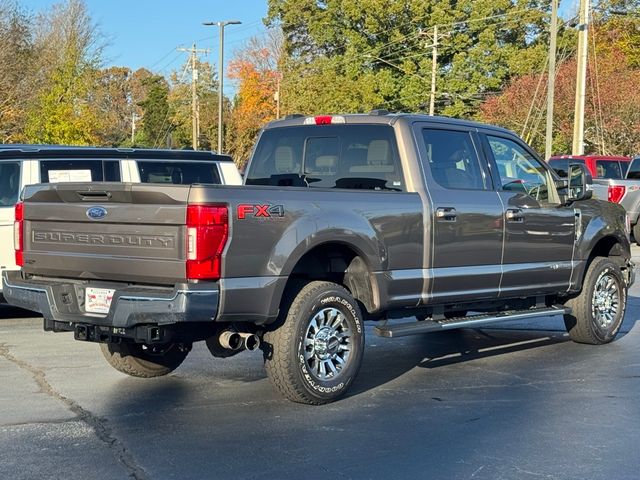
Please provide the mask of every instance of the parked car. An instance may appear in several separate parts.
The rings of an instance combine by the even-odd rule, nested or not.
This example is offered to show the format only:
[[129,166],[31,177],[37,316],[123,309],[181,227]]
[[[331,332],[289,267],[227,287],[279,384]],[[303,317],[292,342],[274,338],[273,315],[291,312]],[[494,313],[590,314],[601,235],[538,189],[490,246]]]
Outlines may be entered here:
[[632,158],[621,156],[603,156],[589,155],[581,156],[563,155],[561,156],[553,156],[548,161],[549,165],[563,178],[567,176],[568,168],[569,164],[584,164],[587,168],[594,179],[620,179],[624,178],[631,159]]
[[108,183],[28,186],[16,210],[16,253],[23,271],[3,273],[4,291],[9,303],[43,313],[45,331],[73,332],[75,339],[99,343],[106,360],[117,370],[140,378],[165,375],[181,365],[196,341],[205,341],[214,357],[225,357],[262,346],[268,376],[285,397],[297,402],[322,405],[345,394],[359,370],[364,348],[364,321],[418,317],[409,321],[378,324],[374,333],[388,338],[536,317],[563,316],[570,337],[579,343],[602,344],[612,341],[621,327],[634,274],[624,209],[616,204],[591,199],[590,176],[584,164],[570,166],[571,185],[560,179],[516,134],[498,127],[447,118],[376,111],[368,115],[292,117],[268,124],[260,135],[241,188],[211,185],[139,185]]
[[[0,149],[0,271],[17,269],[14,259],[13,240],[14,207],[23,188],[28,184],[96,181],[146,183],[181,184],[199,183],[240,185],[242,180],[235,165],[229,156],[202,151],[97,148],[38,145],[11,145],[1,144]],[[0,287],[0,303],[2,300],[2,291]]]

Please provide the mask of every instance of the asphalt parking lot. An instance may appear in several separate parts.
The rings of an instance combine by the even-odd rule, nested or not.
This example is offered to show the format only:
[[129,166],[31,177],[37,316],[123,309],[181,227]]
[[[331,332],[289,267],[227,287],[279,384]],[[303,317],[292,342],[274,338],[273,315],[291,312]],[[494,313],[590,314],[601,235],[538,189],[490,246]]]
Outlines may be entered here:
[[[40,319],[22,311],[0,306],[0,479],[58,478],[63,479],[280,478],[571,479],[639,479],[638,446],[640,435],[640,284],[632,287],[622,335],[613,344],[597,347],[570,343],[561,320],[550,319],[398,339],[377,339],[369,327],[363,368],[347,399],[320,408],[294,404],[282,399],[267,381],[259,352],[247,352],[228,360],[213,359],[203,345],[197,345],[184,364],[169,377],[147,380],[129,378],[108,367],[96,345],[73,341],[71,334],[43,333]],[[634,247],[637,264],[640,260],[640,249]]]

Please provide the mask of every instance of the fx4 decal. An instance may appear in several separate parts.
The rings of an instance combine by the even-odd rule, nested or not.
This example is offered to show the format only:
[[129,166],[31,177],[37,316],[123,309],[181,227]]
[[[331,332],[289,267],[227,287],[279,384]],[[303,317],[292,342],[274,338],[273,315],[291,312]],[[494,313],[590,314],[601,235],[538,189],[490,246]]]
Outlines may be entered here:
[[262,205],[258,204],[239,204],[237,207],[237,219],[244,219],[248,217],[261,218],[270,218],[277,217],[279,218],[284,217],[284,209],[283,205],[276,205],[266,204]]

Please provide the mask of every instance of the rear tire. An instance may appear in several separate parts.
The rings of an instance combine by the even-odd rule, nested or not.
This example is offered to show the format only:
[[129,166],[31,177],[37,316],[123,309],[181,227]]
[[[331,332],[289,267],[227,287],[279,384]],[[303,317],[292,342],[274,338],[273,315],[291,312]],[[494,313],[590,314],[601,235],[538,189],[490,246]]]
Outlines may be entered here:
[[181,365],[191,349],[191,344],[172,344],[157,346],[151,346],[135,343],[104,343],[100,345],[102,353],[109,364],[117,370],[128,375],[141,378],[150,378],[167,375]]
[[334,283],[323,281],[313,281],[304,286],[295,297],[282,324],[275,329],[264,333],[265,365],[268,376],[277,389],[288,399],[300,403],[317,405],[332,402],[345,394],[359,371],[364,349],[364,328],[359,305],[346,289]]
[[627,289],[620,268],[608,258],[602,257],[596,257],[588,267],[580,294],[566,302],[566,306],[571,307],[572,312],[564,316],[565,326],[572,340],[579,343],[592,344],[603,344],[611,342],[618,333],[624,318],[627,296]]

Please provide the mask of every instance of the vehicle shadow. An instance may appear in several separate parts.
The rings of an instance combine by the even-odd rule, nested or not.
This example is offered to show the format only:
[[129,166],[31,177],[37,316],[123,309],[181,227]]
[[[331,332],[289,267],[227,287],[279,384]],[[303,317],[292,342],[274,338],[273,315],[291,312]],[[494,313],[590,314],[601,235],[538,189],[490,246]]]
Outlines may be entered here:
[[[373,348],[367,347],[360,373],[350,390],[348,396],[357,395],[381,386],[398,378],[415,368],[433,369],[495,356],[504,356],[517,352],[536,349],[569,341],[567,333],[555,331],[472,329],[455,330],[414,336],[401,340],[401,344],[393,345],[399,340],[375,339]],[[389,344],[383,346],[383,342]]]
[[0,304],[0,320],[7,319],[13,319],[28,318],[39,317],[42,315],[39,313],[30,311],[22,309],[6,304]]

